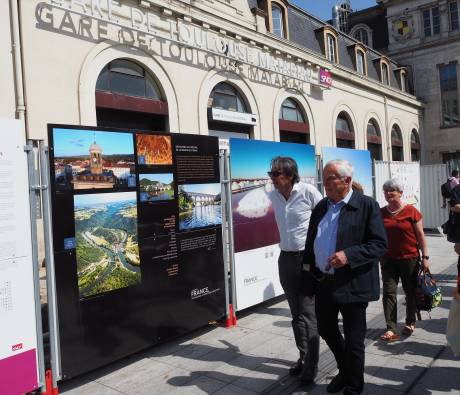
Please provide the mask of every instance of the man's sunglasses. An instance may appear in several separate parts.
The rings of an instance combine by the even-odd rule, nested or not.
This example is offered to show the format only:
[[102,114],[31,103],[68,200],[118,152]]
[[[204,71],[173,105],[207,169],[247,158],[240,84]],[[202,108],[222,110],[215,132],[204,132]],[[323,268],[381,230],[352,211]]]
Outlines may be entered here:
[[269,177],[278,177],[283,174],[282,172],[278,171],[268,171],[267,173]]

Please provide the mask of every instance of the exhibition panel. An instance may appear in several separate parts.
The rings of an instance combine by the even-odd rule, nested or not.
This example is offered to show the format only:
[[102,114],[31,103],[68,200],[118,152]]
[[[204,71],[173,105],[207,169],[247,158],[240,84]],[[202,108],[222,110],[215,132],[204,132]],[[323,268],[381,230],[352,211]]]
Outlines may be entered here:
[[32,156],[31,147],[27,147],[22,122],[14,119],[0,119],[0,130],[2,137],[0,152],[0,338],[0,394],[20,394],[38,389],[44,380],[43,361],[43,348],[40,309],[40,300],[38,292],[38,268],[36,250],[35,218],[30,209],[35,206],[35,201],[31,199],[32,183],[29,179],[28,165],[28,151]]
[[[279,234],[270,197],[270,193],[274,187],[267,173],[270,169],[271,159],[277,156],[289,156],[297,161],[301,181],[312,184],[316,186],[316,164],[314,146],[302,144],[236,139],[230,138],[230,160],[232,183],[232,206],[233,232],[235,253],[233,277],[235,284],[236,309],[241,310],[282,294],[283,292],[278,276]],[[249,157],[252,163],[248,167]]]
[[49,125],[50,166],[52,193],[53,237],[62,375],[64,379],[89,371],[146,347],[186,333],[225,315],[225,279],[222,245],[221,187],[220,183],[218,139],[214,137],[163,133],[147,133],[135,131],[60,125]]

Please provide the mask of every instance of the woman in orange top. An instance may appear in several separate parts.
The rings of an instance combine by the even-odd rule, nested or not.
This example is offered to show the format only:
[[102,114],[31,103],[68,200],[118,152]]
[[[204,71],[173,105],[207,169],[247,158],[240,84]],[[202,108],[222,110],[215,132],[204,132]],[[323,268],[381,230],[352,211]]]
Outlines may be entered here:
[[397,288],[400,278],[406,298],[406,319],[405,326],[402,332],[405,335],[411,335],[415,329],[416,312],[415,293],[415,281],[418,269],[419,255],[419,248],[422,253],[421,260],[422,268],[429,269],[429,260],[423,228],[422,215],[414,206],[404,204],[401,199],[403,188],[397,180],[391,179],[383,184],[384,197],[389,204],[381,209],[388,241],[388,251],[381,260],[381,268],[383,288],[383,307],[387,328],[386,332],[381,335],[381,340],[388,341],[398,340],[399,336],[397,332]]

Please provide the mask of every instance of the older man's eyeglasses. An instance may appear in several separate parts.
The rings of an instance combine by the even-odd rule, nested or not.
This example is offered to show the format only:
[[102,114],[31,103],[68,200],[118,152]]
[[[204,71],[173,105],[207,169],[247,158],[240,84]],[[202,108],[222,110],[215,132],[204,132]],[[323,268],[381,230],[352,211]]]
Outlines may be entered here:
[[267,173],[269,177],[273,178],[278,177],[283,174],[282,172],[278,171],[268,171]]
[[338,179],[342,179],[346,177],[335,175],[331,175],[329,176],[323,180],[323,182],[324,184],[332,182]]

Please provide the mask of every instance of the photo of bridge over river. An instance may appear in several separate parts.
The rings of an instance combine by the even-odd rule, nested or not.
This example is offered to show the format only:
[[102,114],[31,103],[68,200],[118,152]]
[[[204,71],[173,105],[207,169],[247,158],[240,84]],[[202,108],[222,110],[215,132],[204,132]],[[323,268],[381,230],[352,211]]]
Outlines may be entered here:
[[219,225],[222,223],[221,204],[221,188],[220,183],[211,183],[209,184],[188,184],[179,186],[179,230],[186,230],[203,227]]
[[301,181],[307,183],[316,184],[316,168],[314,147],[310,145],[238,139],[231,138],[230,143],[230,163],[232,175],[232,213],[233,219],[235,252],[246,251],[279,243],[279,235],[270,198],[270,194],[274,187],[266,172],[270,170],[271,159],[277,156],[287,156],[293,158],[298,164]]
[[137,208],[135,192],[74,195],[74,204],[75,227],[78,282],[80,298],[84,298],[130,286],[135,285],[141,282],[141,276],[137,229]]
[[166,173],[162,174],[139,174],[140,196],[140,202],[149,201],[161,201],[170,200],[174,199],[174,190],[173,173]]

